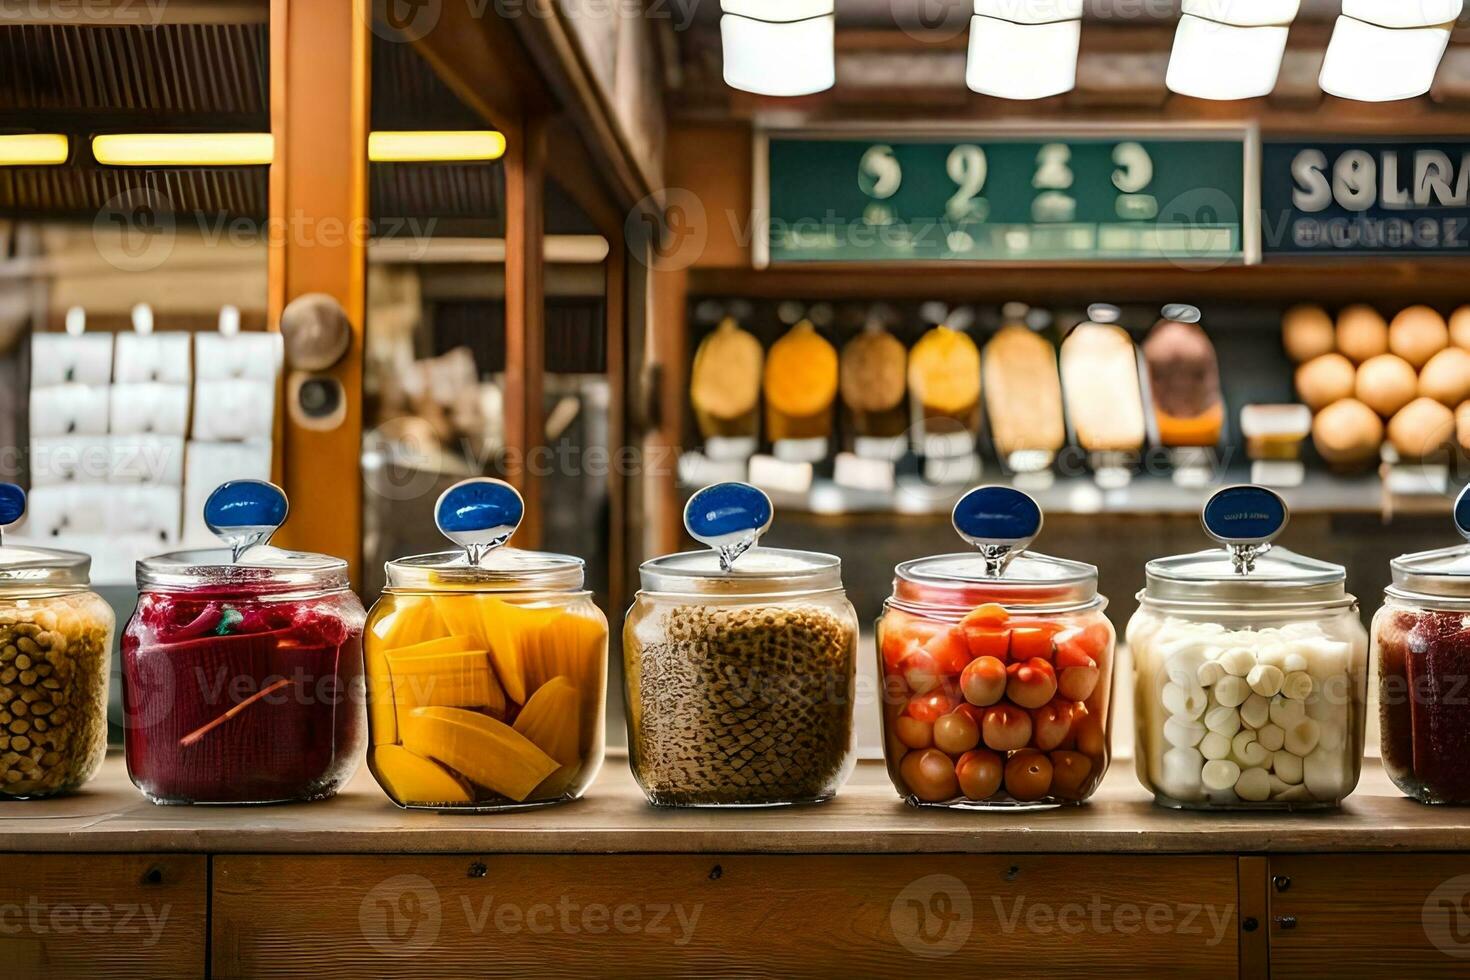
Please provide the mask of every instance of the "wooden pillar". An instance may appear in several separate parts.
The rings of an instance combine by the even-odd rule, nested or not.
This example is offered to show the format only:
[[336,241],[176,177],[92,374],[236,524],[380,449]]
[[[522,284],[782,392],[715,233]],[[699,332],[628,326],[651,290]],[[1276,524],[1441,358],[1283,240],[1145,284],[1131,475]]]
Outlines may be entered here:
[[608,444],[611,456],[608,474],[610,537],[608,553],[610,614],[620,617],[631,596],[628,586],[629,571],[629,528],[633,516],[628,510],[630,473],[627,468],[625,449],[629,444],[627,363],[628,358],[627,253],[621,234],[609,237],[609,252],[605,267],[605,330],[606,372],[609,388]]
[[270,0],[271,123],[276,153],[270,175],[269,309],[271,329],[278,329],[282,310],[292,300],[306,293],[326,293],[342,304],[353,332],[347,357],[329,372],[343,387],[347,415],[339,427],[318,432],[294,424],[286,411],[278,412],[277,477],[290,496],[291,515],[278,540],[284,546],[321,552],[348,559],[356,583],[362,555],[362,386],[368,205],[366,144],[369,125],[371,12],[369,0]]
[[545,313],[544,202],[547,126],[543,115],[526,116],[521,125],[507,131],[507,148],[503,159],[506,180],[505,345],[504,423],[508,478],[524,496],[525,514],[514,543],[521,548],[540,547],[543,526],[540,475],[555,461],[544,441]]

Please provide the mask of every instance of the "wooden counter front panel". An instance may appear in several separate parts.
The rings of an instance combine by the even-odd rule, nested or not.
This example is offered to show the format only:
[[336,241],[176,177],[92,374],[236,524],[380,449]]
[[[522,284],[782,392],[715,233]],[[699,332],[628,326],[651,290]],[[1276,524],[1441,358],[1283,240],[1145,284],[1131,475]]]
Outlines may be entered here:
[[906,975],[920,969],[1009,976],[1233,976],[1238,970],[1237,878],[1235,857],[728,855],[567,856],[287,856],[224,855],[214,858],[213,953],[214,977],[418,977],[440,975],[641,976],[677,973],[722,976]]
[[1300,855],[1271,857],[1270,908],[1270,956],[1272,980],[1341,976],[1397,978],[1470,977],[1470,855],[1430,854],[1406,855],[1365,854],[1361,855]]
[[208,894],[207,857],[200,855],[81,855],[0,853],[0,975],[10,980],[57,980],[61,978],[137,978],[141,980],[200,977],[205,971]]

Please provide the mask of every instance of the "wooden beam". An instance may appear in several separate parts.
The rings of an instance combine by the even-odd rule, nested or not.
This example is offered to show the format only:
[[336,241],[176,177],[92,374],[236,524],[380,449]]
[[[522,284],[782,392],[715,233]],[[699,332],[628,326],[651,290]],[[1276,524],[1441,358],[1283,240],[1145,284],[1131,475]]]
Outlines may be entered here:
[[437,19],[411,42],[444,82],[468,106],[488,122],[502,130],[516,126],[525,114],[542,114],[551,110],[551,101],[518,40],[508,18],[497,15],[494,5],[459,2],[436,3]]
[[504,389],[505,440],[508,476],[525,498],[525,514],[515,542],[522,548],[539,547],[542,535],[542,508],[539,472],[548,462],[544,431],[545,311],[544,278],[544,203],[547,133],[545,116],[533,115],[507,132],[506,171],[506,249],[505,272],[506,365]]
[[280,534],[283,545],[347,558],[357,582],[362,549],[361,415],[368,204],[366,149],[370,92],[369,0],[271,0],[271,123],[277,154],[271,169],[270,323],[276,329],[286,303],[306,293],[326,293],[342,304],[352,331],[352,344],[344,359],[329,372],[342,386],[347,416],[338,427],[325,432],[305,428],[284,417],[277,445],[279,476],[291,499],[292,516]]
[[62,26],[139,26],[152,27],[175,24],[264,24],[270,20],[271,0],[84,0],[29,0],[25,4],[8,5],[0,15],[0,22],[6,26],[29,25]]

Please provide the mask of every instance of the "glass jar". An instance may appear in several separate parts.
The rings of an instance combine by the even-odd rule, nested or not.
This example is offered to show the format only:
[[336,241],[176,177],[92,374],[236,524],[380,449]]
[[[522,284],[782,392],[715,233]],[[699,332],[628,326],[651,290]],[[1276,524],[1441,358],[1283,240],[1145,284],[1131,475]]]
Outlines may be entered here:
[[968,493],[954,509],[955,529],[981,551],[910,560],[895,568],[894,590],[877,625],[879,668],[883,681],[882,715],[886,764],[892,784],[909,805],[956,808],[1039,807],[1081,803],[1093,794],[1108,767],[1114,632],[1104,613],[1107,600],[1098,593],[1095,566],[1025,551],[1041,528],[1042,513],[1030,496],[1005,487],[982,487]]
[[1135,665],[1136,772],[1161,806],[1189,809],[1304,809],[1336,806],[1358,784],[1363,750],[1366,688],[1367,634],[1359,618],[1356,599],[1345,591],[1345,569],[1270,545],[1289,520],[1284,500],[1265,487],[1239,486],[1218,491],[1204,507],[1204,528],[1226,548],[1154,560],[1146,565],[1146,585],[1126,634]]
[[[95,775],[106,754],[108,679],[115,621],[110,606],[89,589],[90,558],[83,554],[17,545],[0,545],[0,799],[44,798],[76,790]],[[25,496],[19,487],[0,484],[0,524],[16,523],[24,513]]]
[[578,557],[502,548],[524,513],[519,494],[500,480],[468,480],[446,491],[435,510],[440,530],[466,549],[388,561],[386,591],[371,612],[365,644],[371,739],[370,768],[382,788],[399,806],[493,812],[578,799],[598,773],[603,757],[608,625],[583,584],[584,564]]
[[[1401,556],[1391,563],[1393,583],[1386,591],[1385,605],[1373,617],[1373,654],[1378,666],[1382,760],[1389,777],[1404,794],[1423,803],[1470,804],[1470,544],[1450,548]],[[1456,502],[1455,519],[1461,534],[1470,537],[1470,491],[1468,487]]]
[[640,589],[626,619],[624,634],[625,692],[631,769],[650,802],[659,806],[774,806],[825,801],[833,796],[850,775],[853,764],[853,699],[858,626],[855,612],[842,589],[840,559],[827,554],[754,547],[771,517],[770,503],[760,491],[743,484],[722,484],[697,492],[686,509],[685,522],[693,536],[718,550],[668,555],[642,564]]
[[232,498],[280,497],[278,524],[285,516],[284,496],[271,485],[241,480],[218,488],[206,506],[206,520],[233,548],[166,554],[138,562],[139,603],[124,633],[122,646],[126,760],[133,783],[153,802],[163,804],[208,803],[240,804],[314,800],[332,796],[356,772],[367,737],[362,685],[363,607],[349,586],[347,562],[323,555],[282,551],[264,544],[274,527],[236,539],[218,521],[218,511]]

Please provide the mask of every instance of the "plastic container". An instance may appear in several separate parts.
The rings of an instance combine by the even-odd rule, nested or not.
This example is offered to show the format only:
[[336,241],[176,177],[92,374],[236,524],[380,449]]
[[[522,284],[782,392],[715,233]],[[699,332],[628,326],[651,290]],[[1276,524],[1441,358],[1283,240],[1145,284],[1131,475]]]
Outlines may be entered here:
[[1345,591],[1345,569],[1271,545],[1289,521],[1286,504],[1278,494],[1259,486],[1235,486],[1216,492],[1203,509],[1204,530],[1224,548],[1149,561],[1145,587],[1127,633],[1135,667],[1136,761],[1139,778],[1162,806],[1193,809],[1299,809],[1335,806],[1357,786],[1364,741],[1367,641],[1355,598]]
[[278,488],[255,480],[222,484],[205,503],[205,523],[230,546],[226,549],[178,552],[138,562],[139,602],[123,636],[123,685],[127,763],[131,780],[152,802],[245,804],[313,800],[331,797],[356,772],[367,737],[362,681],[361,637],[366,614],[349,585],[346,561],[318,554],[287,552],[267,546],[268,538],[287,517],[286,497]]
[[1026,551],[1042,527],[1042,511],[1028,495],[1005,487],[980,487],[963,496],[953,511],[955,530],[980,551],[918,559],[897,566],[893,591],[877,627],[886,762],[894,786],[909,805],[959,808],[1038,807],[1080,803],[1092,795],[1108,767],[1114,632],[1104,614],[1106,599],[1097,593],[1096,567]]
[[[1381,751],[1384,768],[1400,791],[1423,803],[1470,804],[1470,544],[1445,549],[1402,556],[1392,562],[1393,583],[1386,591],[1385,603],[1373,620],[1372,636],[1379,683]],[[1470,539],[1470,490],[1460,494],[1455,507],[1455,524],[1462,535]]]
[[[0,543],[0,799],[42,798],[74,791],[95,775],[105,756],[107,744],[107,689],[115,621],[110,606],[89,589],[90,558],[83,554]],[[9,526],[24,516],[26,497],[18,486],[0,483],[0,525]]]
[[641,568],[641,588],[628,615],[624,633],[625,689],[631,768],[651,803],[661,806],[776,806],[824,801],[836,794],[853,767],[853,698],[858,622],[842,588],[840,560],[832,555],[755,547],[773,517],[766,494],[745,484],[721,484],[696,492],[685,510],[685,524],[691,535],[712,548],[649,560]]
[[386,793],[401,807],[494,812],[578,799],[597,774],[603,758],[608,626],[583,584],[583,562],[576,557],[503,548],[524,516],[522,500],[514,489],[499,480],[475,479],[451,487],[439,500],[435,511],[438,528],[461,549],[387,562],[387,590],[371,611],[365,644],[371,738],[370,769]]

